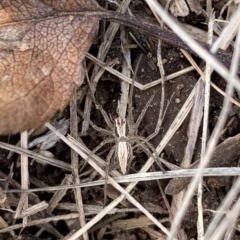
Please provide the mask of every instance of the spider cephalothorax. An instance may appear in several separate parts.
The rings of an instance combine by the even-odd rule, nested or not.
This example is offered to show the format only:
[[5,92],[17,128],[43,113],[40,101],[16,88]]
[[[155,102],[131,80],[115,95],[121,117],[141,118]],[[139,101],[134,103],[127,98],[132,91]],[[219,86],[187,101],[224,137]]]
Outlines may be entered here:
[[120,169],[121,167],[121,171],[124,175],[126,172],[127,164],[129,159],[131,159],[133,155],[132,151],[132,147],[130,143],[129,144],[128,139],[126,136],[126,119],[118,117],[118,118],[115,119],[116,129],[119,139],[117,145],[117,150],[116,148],[117,156],[119,161]]

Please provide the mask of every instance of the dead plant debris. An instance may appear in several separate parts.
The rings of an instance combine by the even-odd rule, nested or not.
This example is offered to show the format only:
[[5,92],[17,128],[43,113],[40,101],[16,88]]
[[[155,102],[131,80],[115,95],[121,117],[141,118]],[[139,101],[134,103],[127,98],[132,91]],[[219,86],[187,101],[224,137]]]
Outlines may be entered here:
[[[143,18],[157,26],[159,19],[157,7],[150,7],[157,2],[151,0],[141,1],[61,0],[57,1],[43,0],[11,0],[0,2],[0,70],[1,74],[0,95],[0,134],[14,134],[28,129],[29,150],[24,148],[17,135],[1,136],[0,149],[0,240],[81,239],[142,239],[239,239],[239,197],[240,181],[237,176],[221,177],[221,167],[238,168],[240,152],[239,143],[240,130],[239,87],[234,82],[236,89],[229,99],[232,103],[225,115],[226,120],[221,129],[216,130],[224,107],[225,93],[229,79],[238,79],[237,71],[228,73],[231,78],[224,79],[214,72],[199,58],[181,51],[170,41],[161,42],[145,30],[129,28],[117,23],[100,21],[101,15],[90,16],[89,12],[105,9]],[[202,42],[210,42],[208,28],[214,31],[213,42],[221,34],[224,27],[231,26],[222,42],[222,50],[214,56],[230,56],[237,59],[233,52],[239,52],[239,21],[231,22],[240,18],[236,1],[207,1],[195,0],[169,1],[161,0],[160,5],[177,18],[178,24]],[[217,174],[203,179],[202,185],[196,185],[191,197],[186,200],[191,186],[190,181],[197,179],[197,174],[191,178],[183,178],[179,173],[182,168],[200,168],[212,137],[215,130],[219,133],[208,164]],[[140,181],[143,172],[162,172],[162,170],[178,172],[173,179],[165,179]],[[40,129],[30,130],[41,126],[55,114],[50,123],[58,130],[49,133],[46,126]],[[118,185],[114,178],[126,179],[129,174],[138,174],[133,183],[124,182]],[[116,155],[119,151],[113,151],[116,146],[121,146],[124,165],[120,166]],[[116,119],[124,119],[124,129],[121,125],[114,125]],[[179,212],[186,206],[186,212],[179,223]],[[208,90],[206,86],[213,86],[209,96],[209,104],[203,102],[208,98]],[[70,14],[84,11],[88,12],[86,16]],[[70,110],[67,106],[73,94]],[[109,135],[114,137],[114,141],[108,141]],[[213,8],[216,20],[211,12]],[[168,29],[162,25],[160,29]]]

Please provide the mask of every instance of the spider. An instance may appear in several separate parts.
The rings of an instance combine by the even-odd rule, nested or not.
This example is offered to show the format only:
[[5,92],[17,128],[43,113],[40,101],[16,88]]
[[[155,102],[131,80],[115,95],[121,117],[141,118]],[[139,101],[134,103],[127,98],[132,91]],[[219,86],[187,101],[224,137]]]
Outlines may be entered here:
[[[155,95],[152,95],[150,99],[149,99],[137,120],[136,123],[131,124],[131,120],[127,120],[126,118],[118,117],[112,122],[105,111],[102,107],[96,100],[94,96],[90,96],[95,104],[96,108],[100,110],[108,126],[111,130],[110,131],[97,126],[90,120],[89,123],[96,131],[113,136],[102,141],[96,148],[91,151],[91,154],[94,154],[98,151],[105,145],[109,143],[115,143],[109,152],[106,158],[106,165],[107,167],[106,172],[108,176],[108,174],[110,161],[114,153],[117,158],[118,159],[121,171],[124,175],[127,171],[127,162],[133,158],[133,151],[137,146],[149,156],[153,156],[160,169],[164,172],[160,159],[155,149],[149,142],[149,140],[156,136],[159,131],[161,123],[161,119],[158,119],[155,131],[149,137],[145,138],[137,135],[137,131],[142,119],[145,114]],[[83,113],[78,109],[78,113],[83,117]]]

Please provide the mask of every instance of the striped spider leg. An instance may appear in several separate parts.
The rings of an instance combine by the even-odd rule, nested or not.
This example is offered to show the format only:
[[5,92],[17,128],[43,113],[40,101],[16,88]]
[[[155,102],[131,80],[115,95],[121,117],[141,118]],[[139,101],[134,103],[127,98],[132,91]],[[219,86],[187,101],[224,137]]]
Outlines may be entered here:
[[[165,172],[165,171],[162,166],[161,161],[157,152],[153,145],[148,141],[152,139],[153,138],[159,133],[162,121],[161,116],[161,112],[159,112],[158,120],[156,125],[155,130],[151,135],[146,138],[139,136],[137,132],[138,132],[139,126],[146,112],[154,98],[156,93],[154,93],[149,99],[138,117],[135,123],[133,121],[133,117],[130,115],[133,113],[129,110],[130,117],[129,116],[128,127],[129,131],[128,135],[127,135],[130,140],[132,143],[131,147],[132,151],[138,147],[139,148],[144,152],[146,153],[148,157],[153,157],[156,163],[163,172]],[[129,108],[130,110],[131,109],[132,101],[129,101]],[[132,92],[131,95],[133,94]]]

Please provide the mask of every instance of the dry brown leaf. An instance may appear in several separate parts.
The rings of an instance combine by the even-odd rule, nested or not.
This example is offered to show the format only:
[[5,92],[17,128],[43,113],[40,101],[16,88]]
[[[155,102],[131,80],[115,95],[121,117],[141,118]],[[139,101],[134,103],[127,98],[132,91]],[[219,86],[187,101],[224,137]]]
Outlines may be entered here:
[[1,79],[0,84],[0,134],[14,134],[32,128],[36,128],[42,125],[51,118],[58,109],[63,110],[68,103],[72,95],[74,88],[82,84],[84,76],[81,63],[92,43],[94,37],[98,28],[98,23],[99,19],[97,17],[65,16],[56,16],[59,11],[79,11],[97,9],[98,7],[97,3],[92,0],[65,0],[61,1],[41,0],[9,0],[0,2],[0,75]]

